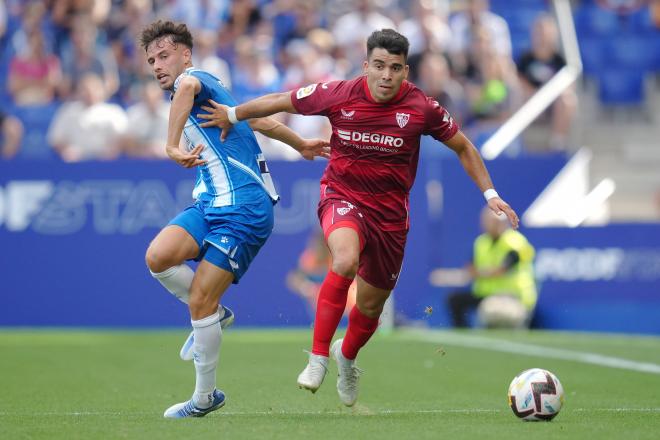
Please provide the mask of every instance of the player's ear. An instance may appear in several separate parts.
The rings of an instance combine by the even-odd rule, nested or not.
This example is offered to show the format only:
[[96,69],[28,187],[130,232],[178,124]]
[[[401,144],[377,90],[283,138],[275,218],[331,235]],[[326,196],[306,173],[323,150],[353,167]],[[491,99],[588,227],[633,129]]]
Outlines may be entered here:
[[184,61],[188,62],[191,61],[192,56],[192,52],[190,48],[186,47],[185,47],[182,54],[183,54],[184,60]]
[[404,68],[404,80],[406,80],[408,79],[409,71],[409,65],[406,64]]
[[368,64],[369,66],[368,60],[365,60],[363,63],[363,73],[365,73],[366,75],[368,68]]

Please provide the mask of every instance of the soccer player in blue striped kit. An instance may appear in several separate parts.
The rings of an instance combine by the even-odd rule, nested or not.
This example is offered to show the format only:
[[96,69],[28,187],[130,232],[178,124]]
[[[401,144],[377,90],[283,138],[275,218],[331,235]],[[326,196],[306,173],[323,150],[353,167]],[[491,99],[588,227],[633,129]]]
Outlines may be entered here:
[[[193,358],[196,372],[195,392],[190,400],[173,405],[164,412],[166,418],[200,417],[224,406],[225,394],[216,388],[216,374],[223,327],[231,323],[234,314],[218,302],[229,286],[238,282],[269,236],[273,227],[273,206],[278,199],[263,156],[252,129],[288,144],[300,152],[303,157],[310,160],[317,156],[329,157],[328,142],[319,139],[305,140],[276,120],[267,118],[255,119],[237,125],[230,135],[221,143],[219,128],[202,128],[196,115],[204,112],[201,108],[209,99],[232,106],[237,105],[219,79],[208,73],[194,68],[191,62],[193,39],[185,24],[157,21],[146,27],[140,35],[140,41],[146,52],[147,59],[161,88],[172,92],[166,151],[170,158],[186,168],[196,167],[198,176],[193,192],[194,203],[173,219],[153,240],[146,253],[146,262],[153,276],[170,292],[189,306],[193,331],[181,350],[181,358]],[[186,264],[187,260],[200,261],[196,271]],[[178,146],[183,133],[185,148]]]

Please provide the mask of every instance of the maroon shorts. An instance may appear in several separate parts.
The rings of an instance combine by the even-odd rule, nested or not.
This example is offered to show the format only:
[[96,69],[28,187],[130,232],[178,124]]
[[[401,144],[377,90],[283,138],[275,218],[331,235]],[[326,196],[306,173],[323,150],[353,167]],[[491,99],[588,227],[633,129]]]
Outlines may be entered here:
[[361,249],[357,274],[368,283],[378,288],[392,290],[396,285],[402,265],[407,234],[407,230],[384,231],[369,217],[368,212],[361,211],[355,204],[348,200],[335,194],[326,194],[322,192],[318,210],[318,215],[325,237],[326,241],[332,231],[341,227],[348,227],[353,229],[358,233]]

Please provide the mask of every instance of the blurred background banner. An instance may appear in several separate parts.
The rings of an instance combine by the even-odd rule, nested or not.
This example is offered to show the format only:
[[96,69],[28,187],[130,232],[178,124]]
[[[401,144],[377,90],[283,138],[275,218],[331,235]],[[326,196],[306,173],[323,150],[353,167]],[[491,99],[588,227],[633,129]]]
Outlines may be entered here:
[[[120,161],[110,162],[85,162],[76,164],[17,162],[0,164],[0,263],[4,304],[0,311],[0,326],[187,326],[188,311],[151,278],[144,262],[144,251],[159,229],[190,201],[192,173],[165,161]],[[660,224],[621,224],[596,227],[522,229],[537,249],[536,276],[540,283],[540,298],[534,323],[542,328],[660,333]],[[470,257],[472,238],[479,232],[478,212],[482,205],[480,196],[454,158],[430,158],[423,163],[410,202],[412,224],[401,279],[394,292],[398,320],[444,326],[450,324],[444,305],[447,286],[435,286],[429,274],[437,267],[461,267]],[[326,162],[300,163],[277,161],[270,164],[282,199],[276,208],[276,229],[246,277],[226,296],[226,303],[241,311],[236,324],[247,326],[307,326],[311,321],[303,301],[288,289],[285,275],[295,268],[310,236],[317,230],[316,205],[318,198],[318,181]],[[567,162],[562,156],[552,158],[500,159],[488,163],[492,172],[519,211],[524,212]],[[515,172],[519,181],[504,178]]]

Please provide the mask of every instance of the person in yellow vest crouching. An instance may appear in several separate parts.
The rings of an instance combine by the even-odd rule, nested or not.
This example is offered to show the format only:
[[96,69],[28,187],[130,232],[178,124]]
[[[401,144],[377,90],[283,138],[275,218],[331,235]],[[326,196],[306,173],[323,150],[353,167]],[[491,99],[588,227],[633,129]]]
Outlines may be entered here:
[[467,268],[472,280],[472,290],[457,291],[449,295],[447,299],[452,318],[453,326],[468,327],[467,313],[476,308],[479,321],[482,326],[492,328],[521,328],[529,325],[537,300],[537,290],[533,268],[534,248],[520,232],[510,229],[506,216],[499,217],[486,207],[481,213],[481,225],[484,232],[475,240],[472,261]]

